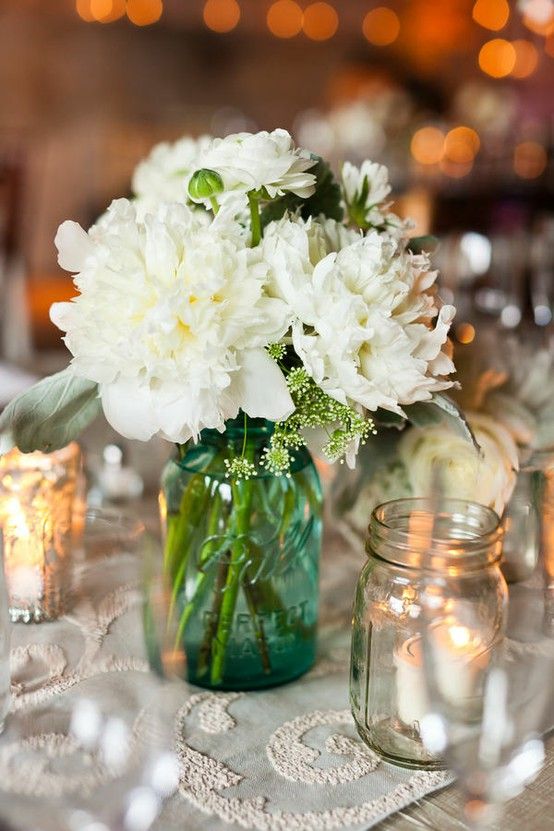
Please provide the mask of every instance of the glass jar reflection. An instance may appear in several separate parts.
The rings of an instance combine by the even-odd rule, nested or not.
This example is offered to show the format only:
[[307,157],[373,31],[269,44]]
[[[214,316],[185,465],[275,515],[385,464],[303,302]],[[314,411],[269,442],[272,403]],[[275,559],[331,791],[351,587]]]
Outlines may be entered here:
[[539,503],[543,475],[541,471],[529,466],[519,471],[515,488],[503,516],[503,540],[502,571],[508,583],[523,581],[529,578],[535,570],[539,555],[540,531],[540,507]]

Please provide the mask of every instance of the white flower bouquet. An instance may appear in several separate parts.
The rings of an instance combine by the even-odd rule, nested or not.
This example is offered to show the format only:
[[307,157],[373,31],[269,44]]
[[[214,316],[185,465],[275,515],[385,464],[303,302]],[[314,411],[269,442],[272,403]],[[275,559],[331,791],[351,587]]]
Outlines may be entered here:
[[354,456],[357,442],[374,429],[375,413],[388,412],[405,418],[409,406],[422,401],[444,406],[438,394],[452,386],[448,331],[455,309],[439,305],[433,287],[436,276],[418,242],[407,240],[407,227],[383,205],[390,191],[385,167],[367,162],[359,169],[345,163],[340,187],[323,161],[296,147],[285,130],[268,133],[231,135],[224,139],[184,139],[174,145],[160,145],[137,169],[134,179],[136,200],[117,199],[87,233],[76,222],[63,222],[56,237],[60,266],[73,273],[78,295],[72,302],[54,304],[50,313],[73,357],[69,367],[13,401],[1,417],[2,450],[16,444],[24,451],[53,449],[73,439],[102,408],[109,423],[124,436],[145,441],[156,434],[180,445],[198,437],[203,428],[221,429],[241,412],[279,424],[266,464],[286,468],[287,451],[304,427],[334,427],[325,451],[333,459]]
[[[63,222],[56,237],[60,265],[73,274],[78,294],[71,302],[54,304],[50,313],[73,357],[68,368],[15,399],[0,416],[1,451],[15,445],[24,451],[55,449],[68,443],[102,410],[109,423],[125,438],[147,440],[157,435],[177,444],[183,457],[207,430],[225,435],[228,425],[244,424],[244,440],[219,451],[222,468],[232,490],[225,522],[213,517],[212,527],[228,541],[218,559],[228,569],[218,576],[226,591],[226,622],[216,608],[211,661],[213,685],[219,685],[243,571],[236,569],[237,539],[248,540],[249,517],[257,514],[250,480],[271,476],[287,480],[309,429],[326,436],[320,450],[332,461],[345,459],[353,466],[359,445],[382,425],[411,418],[420,423],[454,420],[469,436],[456,408],[443,393],[453,384],[448,332],[455,310],[439,304],[424,241],[408,239],[409,228],[385,204],[390,192],[386,168],[366,161],[360,168],[345,163],[338,183],[325,161],[294,145],[287,131],[211,138],[158,146],[136,170],[133,183],[136,199],[116,199],[88,233],[74,222]],[[191,547],[186,529],[207,512],[206,502],[190,493],[166,552],[177,598],[185,579],[178,547]],[[264,447],[254,452],[245,437],[256,418],[272,423]],[[253,624],[261,657],[268,651],[259,622]],[[181,633],[192,612],[188,600],[182,609]],[[247,598],[250,615],[256,616],[255,600]],[[282,509],[281,523],[289,522],[287,508]],[[285,539],[284,523],[276,537]]]

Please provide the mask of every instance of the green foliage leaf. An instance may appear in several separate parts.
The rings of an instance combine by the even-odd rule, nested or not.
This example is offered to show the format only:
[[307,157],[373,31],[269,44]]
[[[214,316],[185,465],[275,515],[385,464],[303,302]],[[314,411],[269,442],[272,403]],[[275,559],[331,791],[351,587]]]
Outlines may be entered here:
[[402,430],[406,424],[406,419],[402,416],[392,412],[379,408],[373,415],[375,423],[378,427],[381,426],[389,428],[394,428],[398,430]]
[[414,237],[409,240],[407,246],[410,251],[415,254],[428,253],[432,253],[437,250],[439,243],[438,238],[432,235],[421,235],[423,236]]
[[15,398],[5,409],[0,417],[0,453],[4,453],[16,446],[23,452],[41,451],[48,452],[64,447],[73,440],[94,420],[101,410],[101,404],[96,383],[74,376],[69,366],[63,371],[42,380]]
[[422,428],[444,424],[470,442],[479,450],[479,446],[470,427],[461,410],[453,400],[444,394],[435,394],[430,400],[415,403],[404,408],[410,422],[416,426]]
[[264,227],[272,221],[276,221],[282,218],[285,212],[294,212],[298,210],[304,219],[322,214],[327,217],[340,221],[344,218],[344,212],[341,202],[341,189],[333,174],[329,164],[318,156],[317,164],[309,171],[316,176],[316,189],[313,195],[305,200],[293,194],[288,194],[267,204],[262,211],[262,226]]
[[322,214],[337,221],[343,221],[344,211],[341,202],[341,189],[333,174],[330,165],[320,157],[312,171],[316,176],[316,192],[304,202],[301,213],[304,219]]

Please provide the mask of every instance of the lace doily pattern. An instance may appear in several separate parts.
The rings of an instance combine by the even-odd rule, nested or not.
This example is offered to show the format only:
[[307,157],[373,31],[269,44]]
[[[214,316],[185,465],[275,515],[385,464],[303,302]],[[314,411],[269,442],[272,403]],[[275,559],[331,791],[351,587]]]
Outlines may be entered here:
[[325,739],[325,749],[331,754],[346,757],[351,756],[352,760],[336,767],[327,768],[315,767],[314,763],[320,755],[320,751],[302,742],[305,734],[313,728],[319,726],[352,724],[352,717],[349,710],[336,711],[328,710],[308,713],[284,724],[273,733],[266,748],[267,755],[274,769],[282,776],[292,782],[301,782],[312,785],[335,785],[356,780],[374,771],[380,761],[378,756],[365,748],[359,741],[355,741],[344,735],[333,733]]
[[[230,706],[244,696],[201,693],[190,697],[178,713],[175,732],[180,766],[180,794],[200,811],[242,828],[263,831],[321,831],[367,827],[410,802],[450,782],[449,774],[440,772],[399,775],[402,780],[374,798],[354,804],[344,804],[345,793],[336,792],[330,796],[337,804],[321,810],[284,809],[275,807],[277,790],[249,798],[232,795],[243,783],[244,777],[222,761],[195,749],[187,740],[187,722],[197,713],[209,710],[213,716],[206,725],[211,733],[226,734],[239,728],[240,719],[229,711]],[[317,787],[316,801],[323,802],[329,797],[329,787],[356,782],[364,783],[359,795],[372,791],[369,775],[381,764],[379,758],[365,748],[361,742],[343,734],[330,733],[324,741],[324,751],[332,756],[350,757],[349,761],[335,767],[320,767],[315,764],[322,752],[305,743],[306,735],[315,728],[334,728],[353,723],[348,710],[316,710],[285,723],[270,736],[266,752],[274,771],[285,780]],[[268,781],[266,770],[260,781]]]

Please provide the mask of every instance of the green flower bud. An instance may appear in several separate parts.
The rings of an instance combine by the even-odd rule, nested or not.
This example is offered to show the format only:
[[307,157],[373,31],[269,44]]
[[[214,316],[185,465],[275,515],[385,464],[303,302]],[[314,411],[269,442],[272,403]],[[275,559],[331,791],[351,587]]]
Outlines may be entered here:
[[189,182],[188,191],[192,200],[199,200],[210,199],[223,192],[224,188],[224,184],[222,178],[216,171],[209,169],[199,169],[194,173]]

